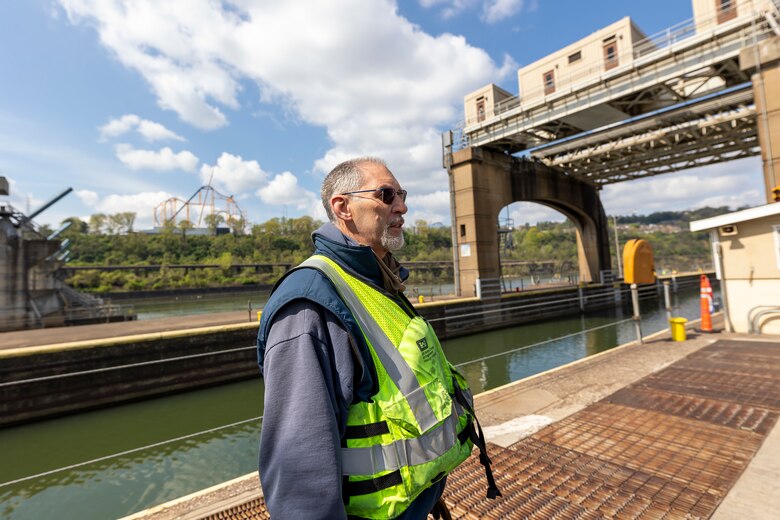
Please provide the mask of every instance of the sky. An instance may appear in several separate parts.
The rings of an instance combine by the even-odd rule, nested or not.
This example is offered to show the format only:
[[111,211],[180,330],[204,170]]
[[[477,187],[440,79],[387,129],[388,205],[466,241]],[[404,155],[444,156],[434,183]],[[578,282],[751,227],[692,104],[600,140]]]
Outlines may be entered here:
[[[0,2],[0,174],[10,180],[12,205],[28,214],[70,186],[74,191],[35,219],[54,227],[66,217],[136,211],[136,230],[153,226],[153,208],[171,197],[186,199],[209,182],[220,193],[233,196],[253,224],[278,216],[326,218],[319,199],[319,184],[331,168],[346,158],[367,155],[383,157],[409,194],[407,222],[450,223],[447,175],[441,164],[441,133],[458,125],[463,118],[463,96],[490,82],[517,94],[517,69],[628,15],[648,36],[692,17],[691,4],[684,0],[593,0],[311,0],[289,1],[245,0],[18,0]],[[608,215],[690,209],[707,205],[737,207],[764,203],[759,159],[754,158],[606,186],[601,199]],[[564,219],[561,215],[535,203],[515,203],[505,211],[517,223]]]

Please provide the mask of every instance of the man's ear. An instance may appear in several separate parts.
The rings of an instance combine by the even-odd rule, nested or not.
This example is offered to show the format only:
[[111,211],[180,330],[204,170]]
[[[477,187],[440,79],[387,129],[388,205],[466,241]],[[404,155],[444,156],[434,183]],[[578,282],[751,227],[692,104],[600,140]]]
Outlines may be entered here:
[[349,206],[349,202],[347,196],[337,195],[331,198],[330,202],[332,211],[335,217],[340,220],[347,221],[352,221],[351,209]]

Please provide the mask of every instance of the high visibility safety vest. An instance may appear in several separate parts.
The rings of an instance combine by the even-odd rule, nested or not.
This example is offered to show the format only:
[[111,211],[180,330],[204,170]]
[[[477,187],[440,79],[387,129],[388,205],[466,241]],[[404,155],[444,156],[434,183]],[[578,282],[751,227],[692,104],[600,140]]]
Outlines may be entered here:
[[357,402],[348,409],[346,432],[342,444],[343,491],[346,513],[372,519],[394,518],[399,515],[426,489],[443,478],[469,456],[475,442],[482,452],[481,459],[488,473],[489,497],[500,496],[490,472],[481,429],[475,429],[472,397],[465,379],[446,359],[432,327],[420,315],[411,316],[397,303],[381,292],[347,272],[332,260],[322,255],[314,255],[298,267],[318,269],[330,280],[362,330],[376,369],[378,391],[369,402]]

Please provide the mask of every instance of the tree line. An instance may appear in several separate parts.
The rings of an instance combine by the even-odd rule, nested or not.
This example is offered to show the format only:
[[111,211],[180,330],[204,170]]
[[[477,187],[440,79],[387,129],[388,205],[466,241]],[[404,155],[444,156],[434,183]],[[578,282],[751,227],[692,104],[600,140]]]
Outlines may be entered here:
[[[99,292],[271,284],[281,275],[279,271],[232,267],[241,264],[261,264],[280,263],[296,265],[313,253],[311,235],[322,223],[308,216],[293,218],[274,218],[243,231],[218,235],[191,234],[189,226],[163,226],[158,234],[133,232],[135,214],[120,213],[115,215],[94,215],[86,222],[76,217],[65,219],[72,224],[58,237],[70,239],[70,266],[161,265],[162,269],[154,271],[77,271],[66,280],[77,289]],[[502,270],[505,275],[537,275],[540,269],[547,273],[564,276],[576,274],[578,265],[575,226],[569,221],[561,223],[549,222],[520,226],[500,234],[499,246],[501,260],[515,260],[524,264]],[[692,212],[663,212],[662,216],[651,214],[640,220],[637,216],[616,218],[621,247],[629,238],[641,238],[649,241],[654,251],[658,272],[683,271],[711,265],[707,233],[691,233],[680,223],[702,217],[699,213],[692,219]],[[401,262],[420,261],[452,261],[451,230],[449,226],[435,225],[419,220],[405,230],[406,246],[396,254]],[[409,283],[451,282],[452,269],[415,271]],[[181,264],[213,264],[221,268],[180,270],[167,267]],[[653,229],[652,224],[678,225],[679,230]],[[698,212],[724,212],[729,208],[704,208]],[[611,241],[610,248],[616,269],[615,244]],[[610,228],[610,236],[614,238],[614,229]]]

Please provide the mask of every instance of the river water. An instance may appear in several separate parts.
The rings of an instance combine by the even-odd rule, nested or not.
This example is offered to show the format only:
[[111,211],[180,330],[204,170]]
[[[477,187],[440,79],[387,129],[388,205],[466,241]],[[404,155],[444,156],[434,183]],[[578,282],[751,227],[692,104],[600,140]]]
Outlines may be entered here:
[[[0,430],[0,519],[113,519],[133,513],[256,470],[263,397],[262,379],[257,379]],[[589,356],[635,339],[632,322],[615,323],[630,317],[617,309],[446,340],[442,346],[451,362],[459,366],[477,393]],[[668,327],[662,300],[642,302],[642,327],[645,335]],[[674,296],[675,316],[698,318],[699,304],[697,289],[682,289]]]

